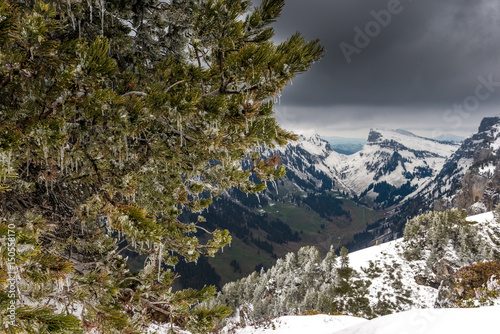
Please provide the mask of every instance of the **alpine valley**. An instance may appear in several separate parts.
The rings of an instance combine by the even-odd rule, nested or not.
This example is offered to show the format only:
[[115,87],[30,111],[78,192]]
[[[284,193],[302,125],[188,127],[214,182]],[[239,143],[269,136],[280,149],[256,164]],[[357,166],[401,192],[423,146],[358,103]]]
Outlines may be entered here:
[[[176,269],[182,274],[177,283],[184,287],[201,287],[210,277],[210,283],[220,287],[226,283],[273,266],[278,259],[305,246],[314,246],[324,255],[332,248],[338,251],[343,245],[352,251],[402,237],[408,219],[434,209],[439,210],[458,208],[477,214],[493,210],[500,200],[500,117],[490,117],[482,120],[477,132],[461,143],[424,138],[404,130],[371,129],[366,144],[354,154],[344,155],[333,150],[328,142],[317,134],[299,135],[299,139],[285,147],[260,149],[264,160],[279,156],[287,170],[286,176],[276,182],[267,184],[267,189],[258,195],[247,195],[234,189],[220,198],[202,215],[207,221],[207,228],[225,228],[232,233],[232,245],[212,260],[200,259],[197,264],[178,263]],[[203,282],[196,281],[196,276],[204,278]],[[187,215],[185,219],[196,219]]]

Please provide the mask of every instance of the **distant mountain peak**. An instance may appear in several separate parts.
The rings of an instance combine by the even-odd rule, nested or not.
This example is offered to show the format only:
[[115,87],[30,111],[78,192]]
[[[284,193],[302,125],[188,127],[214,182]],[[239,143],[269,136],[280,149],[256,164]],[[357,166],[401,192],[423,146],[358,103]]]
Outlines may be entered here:
[[444,133],[442,134],[437,136],[431,139],[433,139],[441,142],[445,142],[460,143],[464,141],[462,140],[466,139],[462,136],[458,136],[450,133]]
[[381,140],[378,140],[382,138],[385,139],[391,139],[393,140],[399,138],[397,137],[404,138],[400,136],[409,137],[421,138],[430,140],[430,139],[418,136],[408,130],[400,129],[390,130],[392,129],[371,128],[369,134],[368,138],[368,142],[377,142]]
[[496,116],[492,117],[487,117],[483,118],[481,122],[479,127],[478,132],[485,132],[490,130],[494,127],[499,125],[500,123],[500,116]]
[[379,139],[383,137],[380,129],[372,129],[374,128],[370,129],[367,141],[369,143],[374,143],[378,141]]

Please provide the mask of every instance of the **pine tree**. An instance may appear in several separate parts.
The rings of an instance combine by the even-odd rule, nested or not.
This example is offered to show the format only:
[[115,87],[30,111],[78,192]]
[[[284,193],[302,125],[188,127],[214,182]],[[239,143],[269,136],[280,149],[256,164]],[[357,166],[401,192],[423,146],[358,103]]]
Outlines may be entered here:
[[[231,240],[228,231],[206,231],[201,213],[218,196],[233,186],[250,193],[262,191],[267,183],[255,183],[250,180],[252,173],[264,182],[284,176],[285,170],[276,158],[262,160],[258,153],[258,147],[283,145],[297,137],[279,127],[272,115],[274,103],[290,80],[322,57],[323,49],[317,41],[307,42],[297,33],[278,46],[272,42],[273,30],[270,26],[278,17],[284,5],[284,0],[265,0],[253,10],[249,1],[209,0],[174,1],[144,0],[123,1],[119,0],[0,0],[0,248],[0,282],[4,288],[0,296],[0,325],[12,333],[76,333],[89,330],[102,333],[139,333],[152,321],[175,324],[195,332],[207,332],[230,311],[227,307],[194,308],[215,293],[214,287],[172,293],[173,272],[163,267],[175,265],[179,260],[194,261],[201,255],[212,256]],[[14,231],[16,244],[17,311],[15,324],[9,325],[8,265],[9,231]],[[130,273],[121,254],[126,248],[146,255],[145,267],[137,273]],[[186,223],[177,218],[185,210],[199,214],[197,221]],[[200,230],[208,232],[210,239],[202,243],[194,234]],[[243,169],[240,162],[248,156],[252,162],[251,168]]]
[[346,247],[342,247],[340,251],[340,267],[341,269],[345,269],[349,267],[349,261],[348,250]]

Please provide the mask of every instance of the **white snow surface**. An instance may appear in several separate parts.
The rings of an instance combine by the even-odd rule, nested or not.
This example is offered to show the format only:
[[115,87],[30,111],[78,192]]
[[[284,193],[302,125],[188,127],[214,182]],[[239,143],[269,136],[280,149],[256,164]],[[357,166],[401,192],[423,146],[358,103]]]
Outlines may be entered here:
[[463,309],[427,309],[413,310],[381,317],[335,332],[331,334],[436,334],[445,334],[449,333],[458,334],[468,334],[472,333],[491,334],[499,332],[499,327],[498,316],[500,313],[500,306]]
[[494,213],[491,211],[492,212],[488,212],[475,215],[467,217],[466,220],[472,222],[476,222],[482,224],[489,224],[493,223],[495,219],[494,217]]
[[[260,326],[257,327],[251,326],[235,330],[234,334],[302,334],[306,333],[317,334],[329,334],[356,325],[368,322],[368,320],[361,318],[349,316],[334,316],[319,314],[321,315],[301,316],[285,316],[277,318],[266,324],[264,327]],[[223,330],[221,333],[225,333]]]
[[301,334],[305,333],[318,334],[444,334],[448,333],[459,334],[481,333],[488,334],[498,333],[498,316],[500,312],[500,306],[463,309],[417,309],[385,316],[368,321],[364,319],[348,316],[330,316],[326,315],[304,316],[288,316],[275,319],[266,328],[260,327],[248,327],[236,330],[234,334]]

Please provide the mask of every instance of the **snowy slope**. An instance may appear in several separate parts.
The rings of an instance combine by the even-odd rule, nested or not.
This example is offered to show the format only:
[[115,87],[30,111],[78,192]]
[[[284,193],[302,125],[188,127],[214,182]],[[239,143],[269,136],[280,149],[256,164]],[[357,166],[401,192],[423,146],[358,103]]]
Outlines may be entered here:
[[384,316],[368,321],[364,319],[346,316],[329,316],[325,315],[307,316],[289,316],[276,319],[264,327],[248,327],[234,331],[235,334],[301,334],[305,333],[324,334],[442,334],[450,333],[459,334],[481,333],[488,334],[498,334],[498,314],[500,314],[500,306],[489,307],[466,309],[418,309]]
[[[434,308],[439,289],[417,284],[415,277],[428,272],[425,261],[409,261],[404,258],[403,253],[407,245],[403,238],[394,241],[354,252],[349,255],[349,264],[354,270],[354,281],[370,281],[368,292],[365,296],[373,307],[382,302],[386,304],[395,303],[391,306],[390,311],[403,312],[387,316],[380,317],[370,321],[363,321],[356,318],[321,315],[313,316],[288,316],[262,322],[257,325],[237,329],[234,333],[238,334],[261,333],[336,333],[340,334],[363,333],[378,333],[382,334],[401,333],[469,333],[473,328],[480,333],[491,333],[498,320],[491,315],[500,311],[500,299],[495,302],[496,307],[492,308],[466,309],[438,309]],[[484,241],[498,248],[492,233],[500,231],[500,222],[496,221],[492,212],[471,216],[466,219],[477,226]],[[466,320],[457,327],[453,327],[455,317]],[[451,249],[447,251],[447,257],[453,259],[456,255]],[[341,330],[339,326],[346,326],[351,322],[352,326]]]
[[426,334],[444,334],[448,333],[459,334],[481,333],[488,334],[499,333],[498,315],[500,314],[500,306],[494,307],[489,307],[466,309],[436,309],[414,310],[385,316],[332,333],[333,334],[415,334],[419,333]]
[[[403,255],[406,248],[404,239],[401,238],[393,241],[354,252],[349,255],[350,265],[354,269],[360,274],[361,279],[370,279],[372,283],[369,289],[369,299],[373,301],[378,301],[382,299],[400,304],[402,303],[401,296],[406,294],[407,299],[412,303],[402,307],[402,309],[407,309],[415,307],[420,308],[433,308],[438,294],[438,290],[429,286],[420,285],[416,282],[415,277],[426,272],[426,264],[424,260],[407,261]],[[493,212],[486,213],[467,217],[467,221],[476,223],[474,224],[480,232],[480,236],[484,241],[492,247],[499,248],[495,243],[494,235],[500,231],[500,222],[495,221]],[[447,257],[452,260],[458,256],[450,250]],[[378,275],[369,267],[383,269]],[[398,283],[394,285],[394,282],[401,282],[402,286]]]
[[[328,334],[349,327],[367,322],[367,319],[349,316],[336,316],[324,315],[303,316],[286,316],[277,318],[262,326],[255,327],[251,326],[235,330],[234,334],[302,334],[306,333],[323,334]],[[227,332],[221,331],[222,334]]]

